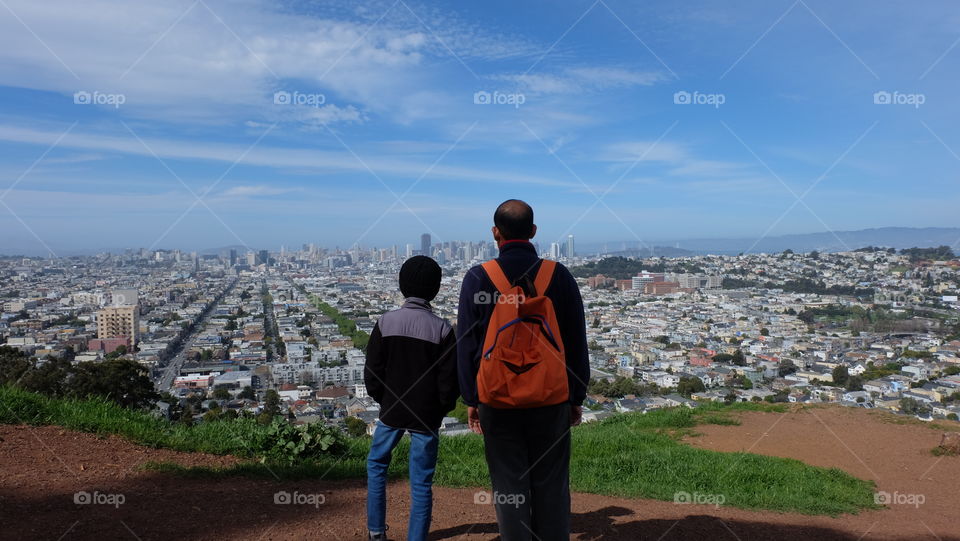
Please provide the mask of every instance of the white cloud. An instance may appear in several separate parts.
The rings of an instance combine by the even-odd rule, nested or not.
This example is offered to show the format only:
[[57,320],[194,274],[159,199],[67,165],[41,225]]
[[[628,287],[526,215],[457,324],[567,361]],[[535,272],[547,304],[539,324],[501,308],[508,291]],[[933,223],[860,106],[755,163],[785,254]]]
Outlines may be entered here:
[[[324,115],[327,120],[359,122],[363,110],[385,115],[402,114],[395,97],[425,89],[431,68],[423,66],[425,58],[451,58],[447,46],[483,57],[503,57],[502,48],[515,44],[528,51],[530,47],[501,36],[492,36],[452,19],[423,15],[428,23],[449,25],[426,28],[399,3],[374,27],[371,21],[282,12],[268,0],[245,0],[238,2],[175,0],[162,2],[91,0],[79,3],[68,0],[9,0],[5,3],[24,23],[8,14],[0,18],[0,85],[59,92],[68,100],[79,90],[124,94],[123,114],[169,121],[231,123],[238,115],[253,122],[270,122],[288,113],[274,106],[272,93],[294,82],[303,92],[325,92],[329,108],[309,116]],[[461,41],[475,37],[475,47]]]
[[221,197],[243,197],[264,196],[281,195],[297,191],[297,189],[289,188],[274,187],[263,185],[250,185],[248,186],[237,186],[227,189],[220,194]]
[[654,85],[669,80],[664,74],[657,72],[642,72],[613,67],[572,67],[555,74],[544,73],[503,74],[492,76],[494,80],[507,81],[517,86],[518,90],[535,94],[567,94]]
[[[333,172],[348,171],[369,174],[369,168],[381,175],[393,175],[418,178],[434,164],[424,181],[459,181],[538,185],[560,187],[580,187],[579,183],[558,181],[547,177],[506,170],[497,170],[433,163],[434,159],[420,158],[416,160],[379,155],[365,156],[361,154],[362,162],[351,152],[344,150],[335,151],[298,148],[286,148],[270,147],[263,143],[251,149],[246,145],[169,140],[144,137],[147,148],[131,135],[115,136],[81,132],[74,130],[62,138],[57,148],[73,148],[153,157],[153,152],[164,159],[209,160],[231,165],[242,157],[241,164],[249,165]],[[51,145],[62,133],[24,128],[0,124],[0,140],[43,145]]]

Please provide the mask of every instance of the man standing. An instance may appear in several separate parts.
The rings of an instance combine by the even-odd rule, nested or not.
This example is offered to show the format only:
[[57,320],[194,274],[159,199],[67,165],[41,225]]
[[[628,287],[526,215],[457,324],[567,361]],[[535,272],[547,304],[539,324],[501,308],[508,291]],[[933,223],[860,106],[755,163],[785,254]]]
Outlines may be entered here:
[[[569,540],[569,485],[570,427],[579,424],[589,376],[589,367],[582,299],[575,279],[562,264],[542,261],[529,241],[536,233],[532,208],[523,201],[511,199],[502,203],[495,212],[492,232],[500,251],[498,259],[470,269],[464,277],[458,309],[458,369],[461,393],[468,407],[468,420],[471,430],[484,436],[486,461],[490,472],[500,536],[505,541],[538,539],[542,541]],[[567,378],[558,385],[554,376],[545,376],[552,383],[533,386],[521,381],[529,373],[540,379],[551,364],[539,352],[532,356],[539,362],[526,362],[527,354],[503,353],[496,343],[498,334],[517,321],[536,331],[536,343],[525,347],[541,347],[546,352],[555,351]],[[534,314],[521,315],[491,331],[487,330],[498,304],[514,301],[504,295],[508,287],[521,298],[534,297],[539,306],[551,305],[548,317]],[[505,370],[511,370],[495,377],[486,375],[492,370]],[[550,328],[555,316],[556,329]],[[541,302],[544,295],[550,302]]]

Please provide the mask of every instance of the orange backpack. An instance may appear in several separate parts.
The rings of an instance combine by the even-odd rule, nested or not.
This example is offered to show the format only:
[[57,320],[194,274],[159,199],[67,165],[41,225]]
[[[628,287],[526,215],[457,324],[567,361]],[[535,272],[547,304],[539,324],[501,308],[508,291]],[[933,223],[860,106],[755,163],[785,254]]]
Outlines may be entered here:
[[477,385],[480,402],[495,408],[527,408],[559,404],[569,399],[567,371],[563,346],[552,301],[544,295],[554,273],[556,262],[543,259],[533,285],[533,296],[527,296],[521,286],[511,284],[496,259],[483,264],[484,269],[500,294],[487,300],[495,304],[486,331],[477,378]]

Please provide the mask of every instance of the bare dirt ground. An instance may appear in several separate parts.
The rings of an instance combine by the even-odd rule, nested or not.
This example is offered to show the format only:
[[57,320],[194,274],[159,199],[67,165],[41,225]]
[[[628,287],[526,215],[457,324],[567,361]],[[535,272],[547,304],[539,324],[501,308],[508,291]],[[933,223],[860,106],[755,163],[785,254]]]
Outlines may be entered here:
[[[187,479],[140,469],[148,461],[170,461],[188,465],[229,465],[237,459],[143,448],[115,437],[104,438],[51,427],[0,426],[0,539],[130,539],[153,540],[186,539],[293,539],[350,540],[364,538],[365,492],[363,482],[298,481],[290,482],[236,478],[220,480]],[[858,477],[876,480],[879,490],[902,495],[924,495],[924,503],[918,506],[892,503],[886,509],[836,517],[817,517],[648,500],[629,500],[586,494],[573,495],[572,540],[700,539],[745,541],[752,539],[794,540],[923,539],[960,540],[960,518],[956,495],[960,482],[960,457],[935,457],[928,452],[939,443],[940,433],[925,426],[893,424],[870,412],[837,408],[820,408],[791,414],[744,413],[741,426],[698,426],[701,436],[687,439],[692,445],[726,451],[740,450],[794,458],[816,465],[840,468]],[[498,538],[493,507],[474,503],[476,489],[435,488],[433,539],[494,540]],[[391,539],[405,539],[405,512],[409,503],[404,482],[392,483],[387,504]],[[305,503],[276,504],[275,497],[280,490]],[[94,503],[77,503],[77,492],[89,494]]]

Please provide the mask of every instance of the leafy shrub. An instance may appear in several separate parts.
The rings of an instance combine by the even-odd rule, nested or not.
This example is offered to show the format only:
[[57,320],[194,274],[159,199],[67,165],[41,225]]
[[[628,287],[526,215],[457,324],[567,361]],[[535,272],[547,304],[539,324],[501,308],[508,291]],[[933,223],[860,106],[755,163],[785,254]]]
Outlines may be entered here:
[[338,454],[343,452],[346,448],[342,433],[337,428],[320,423],[313,423],[301,425],[293,425],[284,421],[275,421],[266,430],[261,447],[267,460],[275,462],[291,464],[326,454]]

